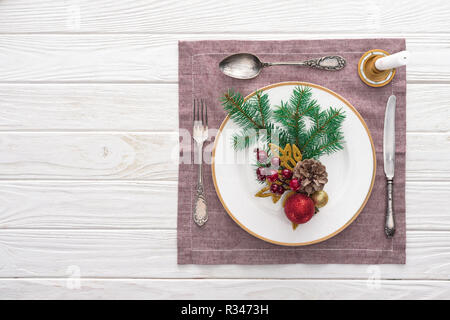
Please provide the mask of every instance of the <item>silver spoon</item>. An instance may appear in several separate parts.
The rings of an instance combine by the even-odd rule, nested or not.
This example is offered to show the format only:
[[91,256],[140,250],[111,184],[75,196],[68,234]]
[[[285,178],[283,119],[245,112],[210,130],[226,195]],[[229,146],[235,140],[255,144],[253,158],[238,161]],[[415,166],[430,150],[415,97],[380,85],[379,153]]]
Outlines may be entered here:
[[271,63],[267,62],[263,62],[255,55],[248,53],[239,53],[228,56],[219,63],[219,68],[225,75],[239,79],[251,79],[257,76],[263,68],[271,66],[288,65],[306,66],[318,69],[332,71],[338,71],[345,67],[346,63],[345,59],[340,56],[325,56],[320,58],[312,59],[301,62],[277,62]]

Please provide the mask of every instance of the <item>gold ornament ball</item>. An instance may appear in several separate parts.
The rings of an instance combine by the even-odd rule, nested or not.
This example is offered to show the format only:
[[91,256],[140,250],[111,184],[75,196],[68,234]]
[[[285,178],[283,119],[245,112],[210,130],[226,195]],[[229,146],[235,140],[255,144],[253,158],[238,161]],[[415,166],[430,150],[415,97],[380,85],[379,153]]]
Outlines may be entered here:
[[320,208],[326,205],[328,201],[328,195],[325,191],[321,190],[322,191],[317,191],[313,193],[311,197],[314,202],[316,206],[316,207]]

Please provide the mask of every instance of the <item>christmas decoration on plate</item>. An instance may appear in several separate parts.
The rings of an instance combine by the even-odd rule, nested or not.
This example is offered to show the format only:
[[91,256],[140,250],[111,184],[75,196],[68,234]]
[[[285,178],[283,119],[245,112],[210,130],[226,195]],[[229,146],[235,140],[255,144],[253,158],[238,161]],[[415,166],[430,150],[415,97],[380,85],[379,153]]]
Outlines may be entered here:
[[341,127],[346,115],[342,110],[331,107],[323,109],[312,96],[311,88],[306,86],[298,86],[293,91],[289,100],[271,109],[268,95],[261,91],[257,91],[251,98],[245,100],[240,93],[229,90],[222,98],[222,105],[232,120],[242,129],[232,136],[232,143],[235,150],[242,150],[256,144],[255,152],[256,180],[265,185],[254,195],[261,198],[270,197],[275,204],[284,196],[283,205],[286,217],[292,222],[293,229],[309,221],[319,209],[326,205],[328,201],[328,194],[323,190],[328,180],[328,174],[325,166],[318,160],[321,156],[330,154],[344,149],[344,139]]
[[308,159],[299,162],[295,165],[293,176],[301,182],[299,190],[311,196],[314,192],[323,190],[324,186],[328,181],[327,177],[328,175],[325,167],[320,161],[313,159]]
[[313,193],[311,197],[314,202],[316,207],[319,208],[323,207],[327,204],[328,200],[328,194],[323,190],[319,191],[317,191]]
[[284,209],[285,213],[289,220],[296,224],[302,224],[307,222],[311,219],[315,212],[315,206],[314,202],[310,197],[305,194],[301,193],[296,193],[289,197],[285,203]]

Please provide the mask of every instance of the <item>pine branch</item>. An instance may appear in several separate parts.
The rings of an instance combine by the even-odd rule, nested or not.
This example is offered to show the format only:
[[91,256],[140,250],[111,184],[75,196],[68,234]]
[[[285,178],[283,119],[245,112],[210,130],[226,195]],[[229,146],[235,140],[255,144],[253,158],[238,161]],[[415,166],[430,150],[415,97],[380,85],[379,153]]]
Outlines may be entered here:
[[286,131],[281,128],[277,127],[275,124],[271,123],[266,129],[266,135],[262,136],[266,145],[269,145],[269,143],[273,143],[280,146],[284,147],[286,144],[290,143],[289,139],[289,135],[286,132]]
[[289,143],[289,139],[286,133],[281,129],[276,127],[273,123],[269,123],[265,129],[256,129],[256,130],[252,128],[248,129],[243,129],[239,132],[232,135],[232,145],[235,150],[241,150],[249,147],[259,142],[264,145],[268,146],[269,143],[274,143],[278,145],[284,146]]
[[234,149],[238,150],[246,148],[258,142],[262,137],[265,141],[269,140],[274,130],[274,126],[271,122],[272,118],[272,113],[270,107],[270,102],[267,94],[265,94],[261,91],[257,91],[254,96],[246,101],[244,99],[239,93],[230,90],[222,97],[222,104],[232,120],[242,128],[241,132],[237,133],[232,137],[232,141]]
[[341,126],[345,116],[342,111],[330,107],[329,109],[319,113],[313,117],[314,124],[307,132],[307,137],[304,143],[300,147],[300,149],[305,158],[317,158],[324,154],[328,154],[343,149],[343,135],[341,130]]
[[243,98],[240,93],[230,90],[226,93],[225,93],[222,99],[222,104],[225,110],[229,115],[231,119],[244,129],[252,128],[257,129],[263,129],[264,127],[262,123],[258,123],[256,119],[259,112],[259,108],[255,108],[254,104],[249,102],[245,102]]
[[260,137],[259,136],[258,131],[249,129],[244,129],[239,132],[234,134],[233,133],[232,140],[233,148],[236,150],[240,150],[245,149],[254,144],[258,141]]
[[301,151],[304,159],[311,158],[317,158],[325,154],[329,154],[343,149],[343,134],[341,130],[342,123],[345,118],[343,111],[331,107],[324,111],[320,111],[320,107],[316,100],[313,100],[311,88],[298,86],[294,90],[288,102],[282,102],[275,111],[271,112],[268,94],[258,91],[247,101],[237,92],[230,90],[222,97],[222,104],[232,120],[240,127],[241,131],[233,135],[232,142],[235,150],[247,148],[254,144],[267,145],[273,143],[283,147],[289,143],[297,145]]
[[[270,112],[270,103],[268,99],[268,94],[262,95],[262,92],[258,91],[255,93],[257,105],[261,119],[261,124],[264,128],[269,122]],[[250,99],[250,103],[254,100]]]
[[281,102],[281,105],[274,112],[274,119],[284,127],[286,132],[289,137],[290,143],[295,144],[298,146],[302,144],[307,137],[305,136],[306,128],[306,120],[312,117],[319,112],[320,106],[318,105],[316,100],[311,100],[312,93],[310,87],[302,87],[300,86],[295,88],[290,98],[288,103]]

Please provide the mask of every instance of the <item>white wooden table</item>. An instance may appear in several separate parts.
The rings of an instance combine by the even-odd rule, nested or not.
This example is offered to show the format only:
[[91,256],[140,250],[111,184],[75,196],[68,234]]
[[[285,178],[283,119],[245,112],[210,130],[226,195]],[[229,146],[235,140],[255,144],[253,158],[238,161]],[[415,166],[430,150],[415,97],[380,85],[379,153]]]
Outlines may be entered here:
[[[450,298],[450,2],[433,0],[275,1],[168,1],[121,0],[111,1],[67,0],[1,0],[0,8],[0,298],[249,298],[253,299],[380,298]],[[282,39],[361,38],[366,37],[406,37],[412,60],[407,72],[407,265],[351,265],[179,266],[176,262],[176,228],[177,166],[166,159],[178,142],[177,39]]]

